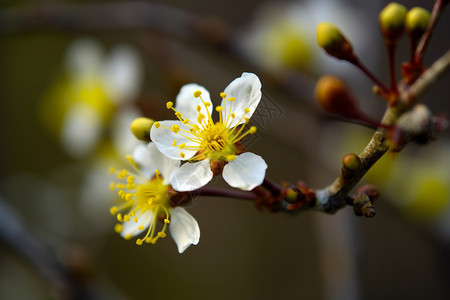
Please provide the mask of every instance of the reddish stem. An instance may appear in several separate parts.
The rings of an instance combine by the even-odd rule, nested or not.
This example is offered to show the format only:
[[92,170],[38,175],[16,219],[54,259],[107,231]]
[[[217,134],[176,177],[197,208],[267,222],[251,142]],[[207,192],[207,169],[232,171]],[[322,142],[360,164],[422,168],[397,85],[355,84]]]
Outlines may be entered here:
[[196,190],[192,191],[193,194],[200,196],[214,196],[232,198],[236,198],[250,200],[254,200],[256,199],[256,195],[250,191],[245,191],[233,190],[223,189],[211,187],[203,187]]
[[394,42],[388,42],[387,46],[388,50],[389,64],[390,86],[390,90],[397,93],[397,83],[396,79],[395,62],[395,57],[396,43]]
[[444,6],[449,1],[437,0],[436,1],[433,7],[430,18],[430,22],[426,31],[423,35],[417,47],[415,52],[414,63],[419,66],[422,66],[423,56],[427,45],[430,39],[433,30],[439,18],[441,13]]
[[383,83],[368,69],[363,65],[357,57],[352,58],[354,59],[348,60],[348,61],[354,65],[362,71],[367,76],[378,86],[382,89],[383,94],[388,94],[388,90],[389,91]]

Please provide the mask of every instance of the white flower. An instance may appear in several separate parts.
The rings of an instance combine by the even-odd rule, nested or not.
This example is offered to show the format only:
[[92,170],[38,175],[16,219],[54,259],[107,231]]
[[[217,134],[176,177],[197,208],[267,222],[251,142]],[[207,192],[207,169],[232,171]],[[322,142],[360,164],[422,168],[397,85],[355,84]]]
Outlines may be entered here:
[[351,41],[355,42],[358,52],[374,60],[375,55],[374,51],[377,40],[372,38],[372,32],[377,28],[372,28],[367,22],[367,14],[361,9],[362,5],[357,4],[349,6],[348,1],[338,0],[306,0],[304,1],[267,1],[257,9],[249,28],[242,30],[238,41],[238,45],[246,57],[262,68],[275,72],[295,69],[322,73],[321,70],[344,76],[353,70],[352,66],[343,64],[327,56],[317,44],[316,39],[316,27],[319,22],[327,21],[337,25]]
[[219,114],[219,119],[216,123],[212,118],[213,110],[209,93],[205,88],[196,84],[189,84],[182,87],[176,99],[176,105],[174,109],[172,101],[167,103],[167,108],[175,111],[178,121],[167,121],[156,122],[152,128],[150,134],[151,139],[162,153],[171,159],[187,161],[181,167],[173,172],[170,177],[170,183],[175,190],[182,191],[190,191],[204,186],[211,180],[213,176],[222,173],[224,179],[230,186],[246,190],[251,190],[263,182],[267,165],[261,157],[252,153],[246,152],[240,141],[248,134],[256,133],[256,126],[251,126],[249,130],[244,131],[245,127],[260,101],[261,97],[261,83],[256,75],[251,73],[243,73],[241,77],[236,79],[227,86],[221,95],[222,99],[221,105],[215,109]]
[[[173,208],[170,202],[169,175],[180,166],[180,162],[166,157],[159,152],[153,142],[146,145],[139,145],[128,158],[133,171],[124,170],[118,171],[110,170],[116,174],[120,182],[112,182],[109,187],[113,190],[118,190],[118,194],[123,201],[120,205],[111,207],[110,212],[115,215],[120,223],[116,224],[115,229],[124,239],[130,239],[146,231],[145,237],[136,240],[137,245],[141,245],[145,242],[154,244],[160,238],[165,238],[167,225],[169,226],[171,234],[177,245],[179,253],[183,252],[192,244],[197,246],[200,236],[200,231],[197,221],[182,207]],[[157,231],[157,220],[163,215],[163,223],[161,231]],[[120,211],[127,211],[124,215]]]
[[136,98],[140,88],[142,73],[140,60],[137,54],[131,47],[124,45],[115,46],[107,55],[104,54],[100,44],[94,40],[85,38],[77,40],[71,44],[67,51],[64,74],[59,81],[54,84],[43,104],[43,118],[49,128],[55,131],[60,136],[63,147],[70,156],[77,158],[81,158],[93,152],[104,132],[104,128],[114,119],[118,106]]

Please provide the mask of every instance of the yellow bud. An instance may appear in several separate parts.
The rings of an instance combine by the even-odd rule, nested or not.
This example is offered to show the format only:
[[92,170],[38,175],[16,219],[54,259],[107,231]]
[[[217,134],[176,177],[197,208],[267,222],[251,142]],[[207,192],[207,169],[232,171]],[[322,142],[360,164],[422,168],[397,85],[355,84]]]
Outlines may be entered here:
[[348,171],[354,171],[358,170],[361,166],[361,161],[358,155],[357,155],[353,153],[349,153],[344,156],[342,160],[343,166],[344,169]]
[[348,60],[354,57],[353,53],[353,49],[351,44],[336,25],[326,22],[322,22],[317,25],[316,32],[317,42],[319,46],[323,48],[328,54],[336,58],[341,59]]
[[380,12],[379,16],[379,20],[381,31],[384,36],[389,39],[397,39],[403,32],[405,20],[406,15],[407,11],[406,7],[398,3],[391,2]]
[[141,117],[134,120],[133,121],[130,126],[130,129],[134,136],[138,139],[144,141],[150,141],[150,130],[153,125],[155,122],[154,120],[147,118]]
[[406,15],[406,27],[408,34],[416,38],[420,37],[425,31],[427,29],[430,19],[430,14],[427,10],[420,7],[415,7],[411,9],[410,9]]

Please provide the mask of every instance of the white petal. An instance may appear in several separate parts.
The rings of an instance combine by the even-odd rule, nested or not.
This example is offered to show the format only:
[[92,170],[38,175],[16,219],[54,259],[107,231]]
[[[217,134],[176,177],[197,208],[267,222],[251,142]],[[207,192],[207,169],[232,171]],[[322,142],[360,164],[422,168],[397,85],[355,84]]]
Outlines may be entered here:
[[191,191],[199,188],[207,184],[213,177],[213,173],[210,168],[210,163],[209,159],[207,159],[194,163],[185,163],[178,169],[173,172],[170,177],[170,183],[175,190],[180,191]]
[[83,38],[75,41],[71,43],[67,51],[66,60],[66,66],[68,70],[76,75],[83,76],[90,73],[97,73],[100,71],[101,65],[103,62],[103,52],[100,44],[96,41],[92,39],[88,38]]
[[100,137],[103,126],[102,118],[96,109],[86,103],[79,103],[70,109],[64,121],[61,136],[63,146],[68,153],[73,157],[80,158],[90,153],[96,145]]
[[[152,221],[154,214],[153,210],[148,210],[141,214],[139,210],[136,214],[137,219],[138,217],[138,222],[134,222],[134,216],[130,221],[124,222],[123,223],[123,229],[121,233],[121,236],[125,238],[126,236],[130,235],[134,237],[141,233],[149,228],[150,224]],[[144,229],[139,229],[139,228],[142,224],[143,228]]]
[[126,45],[120,45],[113,48],[104,65],[103,76],[106,80],[108,87],[108,96],[113,102],[117,104],[136,97],[141,86],[142,72],[142,63],[138,55],[134,49]]
[[[181,88],[179,93],[176,98],[175,106],[176,110],[183,114],[184,117],[188,119],[194,124],[198,124],[197,119],[198,113],[196,109],[199,104],[201,110],[199,111],[207,117],[212,111],[212,105],[209,92],[203,87],[197,84],[186,84]],[[201,91],[201,98],[195,98],[193,95],[195,91]],[[202,101],[202,99],[205,103],[209,102],[211,105],[206,109]]]
[[163,183],[168,184],[170,175],[174,170],[178,169],[180,165],[180,161],[171,159],[165,156],[159,151],[154,143],[150,143],[146,145],[142,144],[137,146],[133,152],[133,159],[141,165],[141,171],[148,179],[155,173],[155,169],[158,169],[163,177]]
[[[232,127],[244,123],[244,119],[241,120],[242,116],[250,118],[253,114],[261,99],[262,94],[261,89],[261,83],[258,77],[252,73],[243,73],[241,77],[234,80],[225,88],[224,92],[227,98],[221,102],[221,106],[229,108],[231,103],[227,99],[233,96],[235,99],[232,103],[231,113],[235,113],[235,118],[230,121],[227,127]],[[248,113],[244,113],[247,107],[251,111]],[[222,112],[222,118],[224,118],[225,108]],[[227,109],[227,113],[229,116],[229,110]]]
[[[166,156],[172,159],[179,160],[189,159],[193,157],[198,150],[192,150],[180,149],[179,145],[183,143],[187,146],[195,146],[198,145],[189,140],[185,136],[192,137],[192,135],[182,130],[186,130],[189,131],[189,128],[180,121],[160,121],[161,126],[158,128],[152,126],[150,133],[151,140],[155,143],[159,151],[163,153]],[[174,133],[169,129],[174,125],[178,125],[180,129],[179,133]],[[172,146],[175,139],[177,141],[176,146]],[[180,154],[181,152],[186,155],[183,159]]]
[[198,244],[200,236],[200,230],[197,222],[183,207],[177,207],[170,210],[170,224],[169,226],[171,235],[177,245],[179,253],[183,253],[191,244],[196,245]]
[[224,167],[222,175],[224,179],[230,186],[238,188],[244,190],[251,190],[262,183],[265,177],[265,173],[267,168],[267,165],[262,157],[252,153],[247,152],[237,156],[235,160],[231,161]]

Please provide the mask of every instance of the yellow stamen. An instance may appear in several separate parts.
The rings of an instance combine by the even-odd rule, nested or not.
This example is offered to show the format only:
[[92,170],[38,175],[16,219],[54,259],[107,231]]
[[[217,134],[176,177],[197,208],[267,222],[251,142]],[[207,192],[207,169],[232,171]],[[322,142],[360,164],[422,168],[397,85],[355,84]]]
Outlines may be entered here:
[[173,106],[173,102],[170,101],[166,103],[166,105],[167,109],[171,109]]
[[114,215],[116,214],[118,210],[116,206],[114,206],[110,208],[110,212],[113,216]]
[[195,98],[197,98],[201,96],[202,92],[198,90],[196,91],[195,91],[193,95],[194,95]]
[[120,233],[121,233],[123,229],[123,225],[118,223],[118,225],[117,223],[114,227],[115,232]]

